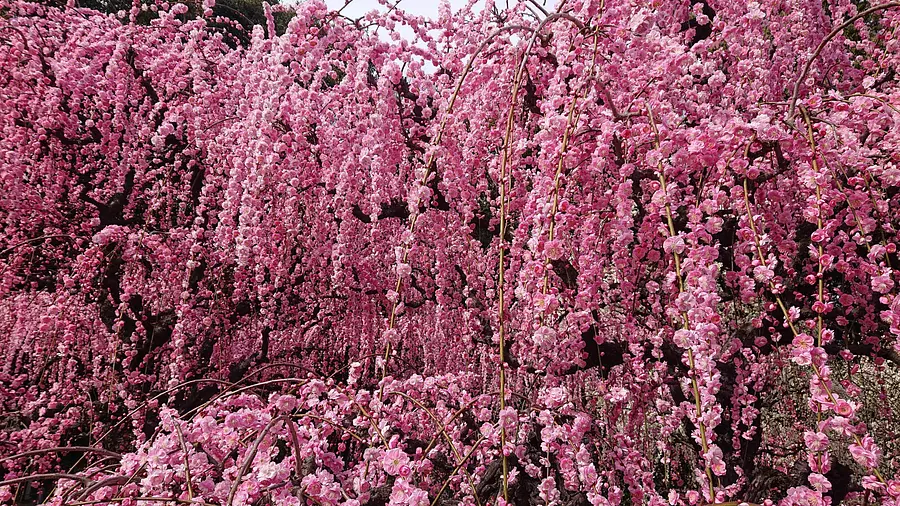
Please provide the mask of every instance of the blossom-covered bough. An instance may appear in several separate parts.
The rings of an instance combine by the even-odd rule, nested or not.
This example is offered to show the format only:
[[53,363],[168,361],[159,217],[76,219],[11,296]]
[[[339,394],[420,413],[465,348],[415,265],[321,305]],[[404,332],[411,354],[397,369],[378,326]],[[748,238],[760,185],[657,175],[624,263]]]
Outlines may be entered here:
[[845,0],[719,1],[564,0],[551,7],[536,1],[441,10],[437,19],[422,19],[393,6],[354,20],[316,0],[261,9],[266,22],[246,33],[211,0],[195,4],[160,2],[107,14],[77,6],[0,0],[0,502],[18,504],[404,505],[811,504],[897,504],[900,499],[900,452],[896,420],[900,406],[900,293],[897,217],[900,209],[900,4]]

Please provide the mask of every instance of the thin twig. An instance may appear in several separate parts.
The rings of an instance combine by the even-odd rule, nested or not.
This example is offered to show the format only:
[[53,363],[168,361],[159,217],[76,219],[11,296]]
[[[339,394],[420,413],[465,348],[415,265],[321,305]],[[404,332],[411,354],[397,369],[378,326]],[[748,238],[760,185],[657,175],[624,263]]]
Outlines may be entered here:
[[258,451],[260,445],[272,427],[278,422],[284,420],[283,415],[272,419],[260,432],[257,438],[254,442],[231,486],[226,502],[226,506],[232,506],[235,495],[243,477],[249,469]]
[[19,477],[6,480],[0,482],[0,487],[24,482],[50,480],[61,480],[65,479],[79,482],[84,486],[89,486],[94,481],[84,476],[64,473],[44,473],[42,474],[36,474]]
[[119,459],[121,459],[122,455],[102,448],[87,446],[68,446],[66,447],[55,447],[43,449],[32,450],[9,456],[0,458],[0,462],[37,455],[54,452],[58,453],[75,452],[96,453]]
[[174,421],[174,425],[182,451],[184,455],[185,475],[186,484],[188,496],[190,500],[193,500],[194,495],[190,470],[189,458],[189,454],[178,420]]
[[900,2],[887,2],[889,3],[880,4],[865,10],[852,17],[831,31],[819,44],[816,48],[813,54],[804,67],[800,75],[794,84],[787,119],[790,120],[794,117],[799,93],[799,89],[809,72],[813,63],[827,44],[838,34],[857,20],[870,14],[878,11],[900,6]]

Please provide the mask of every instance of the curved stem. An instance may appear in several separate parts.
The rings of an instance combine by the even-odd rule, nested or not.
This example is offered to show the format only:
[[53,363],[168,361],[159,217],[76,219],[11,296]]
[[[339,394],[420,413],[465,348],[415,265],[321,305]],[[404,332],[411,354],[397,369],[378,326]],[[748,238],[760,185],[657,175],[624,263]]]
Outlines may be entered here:
[[485,439],[482,435],[473,445],[469,452],[464,456],[462,460],[447,477],[438,493],[435,497],[430,506],[436,506],[439,502],[442,495],[457,472],[464,466],[466,462]]
[[[445,438],[456,459],[463,463],[463,457],[458,450],[446,430],[446,426],[440,422],[436,415],[419,401],[402,392],[394,391],[388,392],[388,396],[392,394],[401,396],[414,404],[424,411],[431,419],[440,432]],[[466,471],[464,471],[467,479],[472,490],[477,505],[482,506],[478,497],[477,490],[471,475]]]
[[[764,257],[761,245],[761,242],[749,201],[749,189],[746,177],[743,182],[744,194],[744,201],[750,227],[753,234],[758,256],[761,262]],[[797,337],[800,333],[792,320],[789,312],[783,301],[777,291],[774,281],[770,280],[768,283],[770,292],[774,295],[777,304],[794,337]],[[826,394],[830,403],[835,404],[837,400],[831,388],[825,378],[823,377],[821,369],[813,362],[811,366],[815,375]],[[887,485],[885,479],[877,468],[873,468],[872,472],[883,485]],[[851,434],[857,444],[861,446],[862,440],[855,432]],[[745,151],[745,157],[749,152],[749,146],[753,142],[751,141]]]
[[232,506],[235,495],[242,479],[249,469],[258,451],[260,445],[273,426],[280,421],[284,421],[283,416],[279,416],[272,419],[260,432],[250,449],[238,473],[233,482],[226,500],[226,506]]
[[299,438],[296,428],[292,420],[288,420],[286,424],[288,428],[295,455],[294,454],[295,473],[298,480],[302,478],[302,470],[300,462],[300,455],[301,457]]
[[[131,418],[135,414],[146,407],[149,403],[177,390],[193,384],[208,382],[229,385],[230,383],[224,380],[212,379],[198,379],[186,381],[166,390],[145,401],[139,406],[135,408],[128,413],[120,420],[112,426],[94,442],[98,443],[102,441],[107,437],[120,425]],[[81,461],[79,460],[75,465],[76,465]]]
[[66,452],[73,452],[96,453],[119,459],[121,459],[122,455],[112,451],[101,448],[88,446],[69,446],[65,447],[55,447],[28,451],[13,455],[0,458],[0,462],[4,462],[10,460],[48,453],[55,452],[61,453]]
[[78,481],[84,486],[89,486],[94,481],[84,476],[65,473],[42,473],[18,477],[0,481],[0,487],[20,483],[32,481],[55,480],[67,480]]
[[[184,416],[190,415],[191,418],[215,402],[222,400],[255,388],[272,384],[285,383],[296,383],[301,386],[309,381],[308,379],[298,378],[279,378],[256,383],[231,391],[227,390],[215,396],[205,403],[187,412]],[[237,383],[231,383],[228,388],[234,387]]]
[[[435,158],[436,147],[440,146],[449,119],[454,107],[462,86],[466,78],[471,72],[475,59],[496,36],[506,31],[517,30],[532,30],[531,28],[519,25],[510,25],[497,29],[485,38],[468,60],[451,96],[435,137],[430,146],[429,154],[426,160],[424,173],[419,183],[423,187],[434,171],[436,163]],[[397,309],[400,303],[403,287],[403,277],[398,274],[395,286],[396,300],[393,301],[388,323],[388,330],[394,329],[396,324]],[[391,350],[391,344],[387,341],[383,358],[382,377],[386,376],[386,363],[389,358]],[[414,232],[419,216],[419,212],[412,212],[408,228],[410,235]],[[405,244],[401,262],[407,264],[411,249],[411,244]],[[416,206],[417,210],[421,202],[421,197],[417,197]]]
[[42,240],[46,239],[55,238],[65,238],[70,240],[70,241],[74,240],[70,235],[64,234],[51,234],[37,237],[30,239],[24,240],[1,251],[0,252],[0,256],[4,255],[23,245]]
[[168,497],[119,497],[100,500],[75,502],[67,503],[67,506],[83,506],[104,504],[112,502],[118,503],[127,501],[150,502],[175,503],[180,504],[186,504],[200,506],[219,506],[210,503],[195,501],[197,500],[186,500]]
[[[516,106],[518,102],[518,94],[527,65],[528,57],[535,42],[544,26],[557,19],[565,19],[571,21],[580,29],[584,29],[584,24],[568,14],[555,13],[545,18],[538,26],[526,46],[514,78],[506,121],[506,127],[503,146],[503,154],[501,158],[499,182],[500,190],[499,215],[499,259],[497,288],[498,298],[499,373],[500,405],[501,413],[506,407],[506,401],[505,350],[506,346],[505,325],[505,262],[508,203],[507,176],[511,155],[511,148]],[[505,451],[507,437],[505,427],[501,424],[502,488],[502,493],[504,500],[508,500],[508,461]]]
[[[102,488],[123,485],[129,481],[129,477],[125,476],[116,476],[111,478],[110,478],[94,483],[83,490],[83,492],[78,496],[77,500],[83,500],[90,496],[90,494]],[[70,504],[65,499],[62,501],[63,505]]]
[[[807,128],[807,139],[809,143],[811,151],[811,163],[814,173],[816,188],[817,212],[817,230],[823,230],[821,198],[822,196],[821,187],[817,178],[820,172],[817,157],[817,148],[813,132],[812,124],[808,114],[806,108],[801,106],[800,110]],[[821,242],[817,242],[817,249],[818,255],[817,282],[818,286],[817,300],[820,304],[824,304],[824,267],[821,260],[824,252]],[[818,311],[817,318],[817,327],[816,346],[821,347],[822,343],[823,321],[822,313]]]
[[301,413],[293,416],[299,419],[302,418],[308,418],[312,420],[320,421],[327,424],[333,428],[338,429],[342,431],[360,443],[365,443],[365,440],[360,435],[349,429],[333,421],[326,418],[308,413]]
[[[456,411],[445,424],[445,426],[451,423],[469,409],[473,405],[481,399],[476,397]],[[531,400],[515,392],[509,392],[509,395],[519,398],[520,400],[530,404],[532,410],[537,410]],[[428,454],[437,443],[439,436],[435,434],[423,453]],[[488,394],[482,394],[492,397],[499,395],[499,390]]]
[[805,65],[800,75],[794,84],[788,114],[789,121],[795,115],[796,105],[799,93],[799,89],[809,72],[813,63],[820,54],[828,42],[857,20],[870,14],[878,11],[900,6],[900,2],[890,2],[874,6],[859,13],[833,29],[819,44],[810,58]]
[[[714,482],[707,455],[709,451],[709,446],[706,427],[702,419],[702,405],[698,382],[696,376],[696,368],[693,351],[689,345],[687,349],[691,383],[695,402],[695,411],[701,438],[701,446],[704,454],[702,458],[704,463],[705,471],[709,484],[709,495],[711,503],[715,503],[715,495]],[[657,164],[658,175],[665,204],[665,213],[670,237],[675,237],[676,233],[671,208],[667,194],[667,184],[661,160]],[[685,292],[684,278],[681,269],[681,259],[679,253],[673,249],[673,254],[679,294]],[[652,110],[648,105],[648,117],[653,131],[656,137],[655,148],[659,149],[659,134]],[[681,312],[684,330],[690,330],[690,320],[686,311]]]
[[182,431],[179,425],[179,421],[174,421],[174,425],[182,451],[184,455],[185,475],[186,486],[189,500],[193,500],[194,495],[189,460],[190,462],[189,454],[183,435]]
[[[567,119],[567,124],[564,132],[554,179],[554,184],[552,192],[552,206],[549,218],[548,242],[552,242],[555,237],[556,214],[559,208],[559,198],[562,176],[565,166],[565,157],[567,153],[570,139],[574,134],[578,124],[575,113],[579,98],[583,99],[587,96],[588,88],[586,82],[581,97],[576,93],[570,104]],[[548,256],[545,261],[542,292],[545,296],[549,290],[549,268],[552,260]],[[599,29],[594,31],[594,44],[591,70],[588,74],[588,80],[592,76],[596,63],[599,35]]]

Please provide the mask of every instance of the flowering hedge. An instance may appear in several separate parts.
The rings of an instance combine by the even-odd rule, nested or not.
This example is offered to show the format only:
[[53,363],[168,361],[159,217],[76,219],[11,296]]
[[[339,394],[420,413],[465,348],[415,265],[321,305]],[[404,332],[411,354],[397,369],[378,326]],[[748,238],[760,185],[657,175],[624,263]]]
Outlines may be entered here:
[[702,504],[724,502],[799,504],[899,504],[900,454],[896,421],[900,404],[900,258],[897,251],[900,204],[900,4],[836,0],[729,1],[562,0],[553,10],[536,1],[449,10],[428,21],[393,7],[355,20],[314,0],[290,8],[264,5],[265,24],[245,33],[210,0],[197,4],[158,2],[108,14],[80,7],[0,0],[0,474],[0,502],[66,504],[432,504]]

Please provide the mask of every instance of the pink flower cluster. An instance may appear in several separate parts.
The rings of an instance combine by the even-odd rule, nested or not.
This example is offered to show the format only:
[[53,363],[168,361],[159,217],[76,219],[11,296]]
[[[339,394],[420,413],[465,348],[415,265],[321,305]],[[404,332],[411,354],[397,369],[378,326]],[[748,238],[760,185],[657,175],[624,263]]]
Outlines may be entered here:
[[291,6],[259,6],[265,23],[245,33],[211,0],[181,4],[158,0],[109,15],[68,3],[0,1],[0,503],[193,502],[229,506],[251,504],[610,504],[694,505],[731,501],[763,504],[898,503],[900,451],[895,432],[900,400],[900,83],[900,7],[852,0],[567,0],[551,9],[536,0],[442,9],[432,20],[390,6],[355,20],[315,0]]
[[[392,505],[428,505],[439,495],[469,504],[491,500],[485,488],[499,486],[499,475],[484,472],[499,463],[500,449],[489,409],[493,399],[486,395],[473,396],[453,386],[474,385],[478,377],[447,375],[423,381],[420,376],[404,381],[387,379],[373,390],[346,388],[331,380],[297,379],[289,394],[270,394],[268,402],[237,389],[226,393],[203,409],[184,416],[168,407],[159,411],[161,423],[151,437],[132,452],[117,456],[115,466],[93,466],[81,472],[86,483],[61,483],[47,504],[155,497],[210,504],[252,504],[263,498],[276,505],[320,504],[357,506],[380,500]],[[555,415],[576,420],[574,424],[555,420],[553,413],[535,408],[532,415],[514,415],[509,451],[521,476],[514,475],[510,483],[519,484],[523,494],[534,492],[558,498],[580,493],[594,504],[605,504],[607,473],[598,474],[595,449],[597,430],[586,414],[563,409]],[[472,430],[470,421],[456,414],[464,407],[471,407],[482,429]],[[559,461],[547,464],[545,451],[559,455]],[[557,487],[554,475],[565,483],[565,489]],[[536,437],[542,442],[535,447],[531,439]]]

